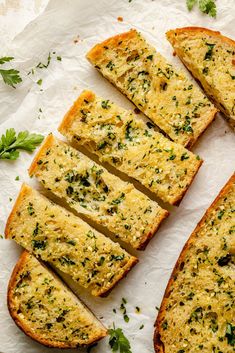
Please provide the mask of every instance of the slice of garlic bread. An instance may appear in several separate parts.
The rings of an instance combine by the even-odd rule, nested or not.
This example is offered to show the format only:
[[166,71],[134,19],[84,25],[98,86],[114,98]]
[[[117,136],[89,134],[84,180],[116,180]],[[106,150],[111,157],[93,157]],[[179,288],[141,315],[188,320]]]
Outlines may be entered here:
[[80,144],[84,144],[92,152],[98,155],[102,162],[107,162],[120,171],[137,180],[164,201],[173,204],[178,204],[183,197],[199,168],[202,162],[197,156],[190,152],[181,145],[171,141],[149,127],[149,123],[146,123],[135,115],[132,111],[128,111],[109,101],[96,96],[92,91],[84,91],[79,97],[64,118],[58,130],[71,141],[74,140]]
[[230,353],[234,352],[235,323],[235,313],[234,309],[235,293],[235,219],[234,213],[235,209],[235,173],[219,194],[193,232],[183,249],[174,269],[167,287],[157,319],[155,326],[154,344],[156,353],[168,353],[217,352]]
[[114,36],[97,45],[88,52],[87,58],[102,74],[105,77],[119,89],[148,117],[174,141],[188,147],[192,146],[214,118],[217,110],[201,91],[184,73],[167,62],[165,58],[157,52],[154,47],[147,43],[143,36],[135,30],[130,30],[129,32]]
[[167,38],[172,45],[176,53],[195,78],[200,81],[201,84],[207,95],[224,114],[231,126],[235,129],[235,41],[224,36],[217,32],[205,28],[193,27],[187,27],[168,31],[167,34]]
[[24,184],[22,187],[13,209],[8,219],[5,231],[6,238],[10,238],[38,257],[54,266],[63,272],[69,275],[83,287],[89,289],[94,296],[105,296],[129,271],[136,264],[137,259],[129,254],[116,243],[95,230],[79,218],[61,207],[55,204],[35,190]]
[[10,314],[15,322],[24,333],[45,346],[63,348],[75,348],[79,346],[90,345],[106,336],[107,332],[105,328],[89,310],[65,285],[54,273],[27,251],[24,251],[16,265],[10,279],[8,289],[8,306]]
[[131,245],[136,249],[143,250],[160,225],[163,219],[167,217],[168,212],[135,188],[132,184],[125,182],[102,167],[80,152],[54,137],[53,135],[49,135],[44,142],[34,160],[29,170],[29,174],[36,177],[43,185],[57,196],[64,199],[67,203],[79,213],[88,217],[93,221],[105,227],[116,235],[116,238],[121,240]]

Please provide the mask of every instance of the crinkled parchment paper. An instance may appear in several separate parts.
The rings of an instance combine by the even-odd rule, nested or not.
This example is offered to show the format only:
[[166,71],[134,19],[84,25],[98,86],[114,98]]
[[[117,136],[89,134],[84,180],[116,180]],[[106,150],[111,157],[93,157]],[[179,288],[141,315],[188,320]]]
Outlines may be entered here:
[[[100,95],[113,100],[127,108],[131,108],[132,104],[94,70],[85,59],[85,54],[91,46],[107,37],[134,27],[141,31],[152,44],[166,57],[180,67],[182,66],[178,59],[172,56],[172,48],[165,38],[165,33],[168,29],[183,26],[203,26],[222,31],[226,35],[235,38],[235,28],[234,23],[235,11],[234,0],[217,0],[218,15],[216,19],[212,19],[199,13],[196,9],[190,13],[187,11],[184,0],[133,0],[129,2],[125,0],[51,0],[39,16],[32,15],[32,11],[24,12],[25,17],[28,13],[28,18],[21,22],[21,32],[5,45],[3,45],[1,55],[12,55],[16,60],[10,65],[19,68],[24,82],[14,90],[0,82],[0,134],[10,127],[14,127],[18,131],[26,129],[44,134],[55,131],[61,119],[72,103],[84,88],[90,88]],[[133,353],[142,353],[153,352],[152,340],[153,326],[157,312],[155,307],[160,305],[164,290],[173,267],[183,245],[210,204],[234,170],[235,160],[235,141],[233,133],[219,114],[192,150],[203,158],[204,162],[194,182],[188,191],[179,208],[171,207],[171,214],[149,245],[146,251],[138,254],[141,261],[106,299],[95,299],[83,291],[77,290],[84,301],[107,326],[111,326],[113,322],[122,328],[130,340]],[[29,339],[17,328],[7,311],[6,298],[7,285],[10,274],[22,249],[12,241],[0,240],[0,353],[46,353],[52,351]],[[3,234],[6,221],[22,182],[27,182],[38,187],[36,182],[28,178],[27,171],[33,156],[23,152],[16,162],[0,161],[0,233]],[[119,309],[122,296],[127,300],[127,312],[130,318],[129,323],[125,323]],[[34,74],[26,75],[41,62],[46,63],[49,51],[51,54],[51,62],[47,69],[36,69]],[[101,342],[93,352],[106,353],[111,352],[106,339]],[[14,16],[10,16],[9,28],[15,25]],[[135,306],[140,307],[140,314],[135,313]],[[22,16],[19,8],[15,16]],[[118,21],[117,17],[123,17],[123,22]],[[117,308],[117,314],[113,313],[113,308]],[[57,56],[61,57],[62,61],[56,60]],[[16,182],[15,177],[19,176],[20,180]],[[41,79],[41,86],[36,83]],[[22,31],[22,26],[28,24]],[[139,329],[143,323],[144,329]]]

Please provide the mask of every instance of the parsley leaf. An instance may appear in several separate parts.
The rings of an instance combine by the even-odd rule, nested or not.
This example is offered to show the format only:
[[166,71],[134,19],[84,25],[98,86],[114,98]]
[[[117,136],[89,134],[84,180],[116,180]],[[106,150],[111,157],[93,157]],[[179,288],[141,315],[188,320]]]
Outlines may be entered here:
[[187,0],[187,6],[189,11],[191,11],[192,10],[194,6],[197,1],[198,0]]
[[199,9],[204,13],[208,14],[212,17],[216,17],[216,7],[215,0],[199,0]]
[[3,134],[0,139],[0,159],[16,160],[19,156],[19,149],[25,150],[31,152],[35,149],[37,145],[41,143],[44,137],[42,135],[33,133],[31,134],[27,131],[23,131],[18,133],[18,135],[17,136],[14,128],[9,128],[11,129],[7,129],[5,135]]
[[216,17],[217,12],[215,0],[186,0],[187,7],[190,12],[193,8],[196,3],[198,5],[201,12],[207,14],[212,17]]
[[[16,87],[14,86],[22,81],[22,80],[19,74],[19,71],[14,69],[0,69],[0,75],[2,76],[4,83],[9,85],[14,88]],[[14,59],[14,57],[4,57],[0,58],[0,65],[1,65]]]
[[131,347],[129,341],[125,336],[121,328],[117,328],[117,330],[114,325],[114,328],[109,330],[108,332],[110,336],[109,340],[109,344],[113,352],[126,353],[132,353],[131,351]]
[[19,74],[19,71],[14,69],[4,70],[6,69],[0,69],[0,73],[3,79],[4,83],[5,83],[9,85],[14,88],[15,88],[15,85],[21,82],[22,82],[22,80]]
[[235,325],[234,327],[231,323],[227,323],[226,332],[225,337],[226,335],[227,340],[229,345],[234,346],[235,346]]
[[4,57],[0,58],[0,65],[5,64],[3,63],[8,62],[14,59],[14,57]]
[[49,65],[51,61],[51,55],[50,51],[47,58],[47,62],[45,64],[41,62],[38,63],[36,67],[37,68],[43,69],[44,68],[48,68]]

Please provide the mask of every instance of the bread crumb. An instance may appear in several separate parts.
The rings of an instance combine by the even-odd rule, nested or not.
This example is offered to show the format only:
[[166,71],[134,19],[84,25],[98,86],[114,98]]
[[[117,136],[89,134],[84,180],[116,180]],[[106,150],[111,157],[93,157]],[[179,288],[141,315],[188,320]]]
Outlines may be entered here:
[[120,22],[123,22],[123,17],[119,16],[118,18],[117,16],[117,20]]
[[174,50],[173,52],[173,56],[176,56],[176,52]]
[[135,115],[136,114],[140,114],[142,112],[136,107],[134,110]]
[[74,44],[77,44],[80,40],[80,36],[78,34],[77,37],[73,40]]

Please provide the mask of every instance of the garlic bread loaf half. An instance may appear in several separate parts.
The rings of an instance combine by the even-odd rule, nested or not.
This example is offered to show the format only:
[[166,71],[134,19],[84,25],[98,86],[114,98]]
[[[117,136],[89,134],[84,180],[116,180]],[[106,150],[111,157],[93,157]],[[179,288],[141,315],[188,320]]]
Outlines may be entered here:
[[35,158],[29,170],[29,174],[36,177],[42,184],[46,188],[65,201],[80,214],[84,215],[96,223],[105,227],[110,231],[115,234],[116,238],[121,240],[130,245],[136,249],[143,250],[162,222],[168,215],[168,211],[164,210],[155,202],[139,191],[130,183],[124,182],[118,177],[112,174],[83,154],[67,144],[57,139],[52,135],[48,135]]
[[235,208],[235,174],[234,174],[208,209],[185,245],[173,271],[164,296],[155,326],[154,345],[156,353],[202,353],[217,352],[230,353],[234,352],[235,324],[235,309],[234,305],[235,297],[235,218],[234,214]]
[[106,296],[111,290],[129,271],[137,262],[136,258],[130,255],[116,243],[91,227],[81,219],[51,201],[32,188],[24,184],[21,189],[20,193],[8,220],[5,231],[6,238],[10,238],[15,240],[19,244],[39,258],[45,261],[72,277],[73,280],[83,287],[89,289],[94,296]]
[[24,251],[16,265],[10,279],[8,289],[8,308],[11,316],[20,329],[27,335],[45,346],[57,348],[75,348],[92,344],[106,336],[107,330],[90,311],[50,269],[28,252]]
[[120,171],[137,180],[164,201],[174,205],[179,203],[193,180],[202,162],[199,157],[190,152],[181,145],[171,141],[160,133],[155,131],[150,125],[138,117],[131,111],[125,110],[114,103],[97,96],[92,91],[84,91],[78,98],[64,118],[59,128],[60,132],[71,141],[75,141],[79,144],[83,145],[98,156],[101,162],[106,162],[110,164]]
[[214,118],[217,111],[213,105],[201,91],[195,83],[191,80],[181,71],[173,66],[146,41],[142,34],[133,29],[128,32],[114,36],[95,46],[88,52],[87,58],[102,74],[106,78],[118,88],[123,93],[150,119],[174,141],[188,147],[192,146]]
[[217,107],[225,116],[231,126],[235,129],[235,41],[220,34],[220,32],[210,30],[206,28],[194,27],[186,27],[173,30],[167,32],[167,38],[172,45],[176,53],[191,73],[201,84],[207,95],[214,103]]

